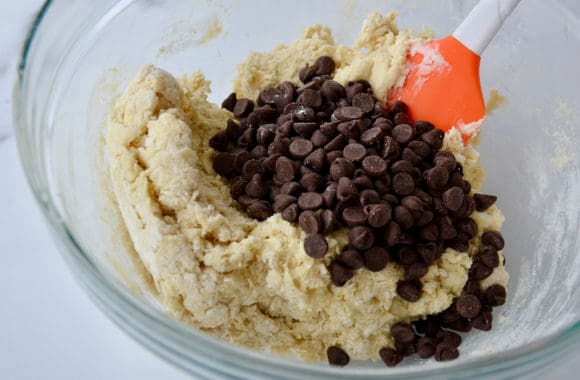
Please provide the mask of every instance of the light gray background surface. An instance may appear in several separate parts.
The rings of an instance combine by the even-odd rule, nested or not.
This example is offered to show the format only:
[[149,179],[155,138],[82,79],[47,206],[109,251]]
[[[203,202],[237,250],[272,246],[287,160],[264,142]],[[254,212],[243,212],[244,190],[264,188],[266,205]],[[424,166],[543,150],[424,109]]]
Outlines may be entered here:
[[[26,182],[19,160],[11,124],[10,99],[16,62],[27,28],[42,0],[0,1],[0,236],[0,379],[10,380],[33,379],[142,379],[187,379],[185,374],[156,357],[125,335],[94,306],[77,284],[57,251]],[[546,379],[575,379],[580,371],[580,351],[565,364],[547,375]]]

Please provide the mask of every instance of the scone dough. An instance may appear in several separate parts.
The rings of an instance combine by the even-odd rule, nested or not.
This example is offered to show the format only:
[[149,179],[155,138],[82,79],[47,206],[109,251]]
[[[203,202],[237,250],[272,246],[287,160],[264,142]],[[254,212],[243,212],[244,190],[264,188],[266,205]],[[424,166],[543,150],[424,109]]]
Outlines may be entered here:
[[[178,80],[159,68],[148,66],[141,70],[115,104],[108,126],[106,139],[113,189],[135,249],[154,280],[161,302],[171,315],[206,332],[240,345],[282,353],[293,353],[308,361],[322,360],[329,345],[340,345],[354,359],[376,359],[380,348],[394,345],[389,333],[392,324],[415,319],[444,310],[462,290],[482,232],[489,229],[499,230],[504,218],[496,206],[472,216],[479,224],[479,233],[467,254],[448,249],[430,268],[423,280],[424,291],[420,301],[409,303],[396,295],[396,283],[404,274],[399,264],[390,263],[382,272],[360,271],[343,287],[332,286],[326,266],[348,241],[344,229],[328,237],[329,253],[323,260],[311,259],[303,251],[304,233],[275,214],[262,223],[249,219],[231,198],[227,184],[212,169],[213,150],[208,146],[209,137],[225,126],[230,113],[207,101],[210,85],[199,72]],[[409,31],[398,31],[392,15],[371,14],[353,48],[334,44],[330,30],[321,24],[307,28],[296,42],[276,48],[270,53],[252,53],[240,66],[233,86],[239,97],[255,98],[261,89],[286,80],[298,82],[298,70],[322,55],[331,55],[337,63],[335,79],[344,83],[353,79],[367,79],[379,95],[398,83],[405,74],[405,55],[409,44],[417,40]],[[454,152],[474,190],[478,191],[483,181],[478,152],[470,145],[464,146],[458,131],[453,130],[446,135],[444,148]],[[485,283],[507,284],[507,274],[501,265]]]

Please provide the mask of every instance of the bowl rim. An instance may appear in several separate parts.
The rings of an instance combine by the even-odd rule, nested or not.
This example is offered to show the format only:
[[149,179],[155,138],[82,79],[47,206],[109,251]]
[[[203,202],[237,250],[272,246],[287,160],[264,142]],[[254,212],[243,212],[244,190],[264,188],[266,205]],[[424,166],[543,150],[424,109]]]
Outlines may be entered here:
[[[22,48],[17,67],[17,75],[13,93],[13,121],[20,159],[29,185],[47,223],[59,246],[59,250],[77,279],[84,287],[93,302],[124,331],[149,349],[154,349],[139,339],[139,333],[147,335],[147,331],[129,332],[112,313],[119,313],[137,318],[173,339],[184,348],[190,347],[196,354],[200,354],[211,363],[218,365],[230,364],[237,368],[263,374],[264,369],[275,371],[285,370],[287,374],[301,374],[309,376],[326,376],[349,379],[358,376],[369,378],[422,378],[426,375],[433,376],[449,376],[449,370],[479,375],[498,374],[528,362],[546,363],[545,359],[562,360],[575,350],[564,350],[580,344],[580,319],[569,326],[533,342],[501,352],[472,357],[456,362],[438,363],[436,367],[419,365],[390,368],[335,367],[324,364],[311,364],[239,346],[197,330],[144,303],[124,284],[112,276],[87,254],[50,198],[46,196],[47,192],[36,180],[22,154],[26,145],[25,137],[19,131],[25,118],[21,106],[24,102],[21,91],[26,73],[27,61],[39,28],[55,0],[45,0],[30,26]],[[185,366],[158,351],[160,356],[178,366]],[[165,350],[171,351],[172,347],[164,346]],[[172,352],[182,356],[184,352]],[[220,368],[210,366],[211,371]],[[40,165],[39,161],[32,164]]]

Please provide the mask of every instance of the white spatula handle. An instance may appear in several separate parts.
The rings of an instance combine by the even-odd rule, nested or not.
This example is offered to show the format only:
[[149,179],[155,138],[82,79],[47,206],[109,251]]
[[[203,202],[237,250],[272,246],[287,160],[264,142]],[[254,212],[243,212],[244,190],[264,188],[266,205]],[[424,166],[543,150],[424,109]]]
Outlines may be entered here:
[[501,27],[505,20],[517,6],[521,0],[480,0],[479,2],[454,32],[453,36],[478,55],[482,54]]

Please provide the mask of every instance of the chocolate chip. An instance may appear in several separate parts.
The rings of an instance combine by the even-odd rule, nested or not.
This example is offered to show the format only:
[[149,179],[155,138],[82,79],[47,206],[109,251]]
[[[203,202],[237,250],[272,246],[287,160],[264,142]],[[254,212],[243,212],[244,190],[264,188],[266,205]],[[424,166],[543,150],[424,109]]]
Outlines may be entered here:
[[355,95],[354,95],[352,99],[352,104],[354,107],[358,107],[362,112],[367,113],[368,113],[374,110],[374,108],[375,102],[371,94],[366,93],[359,93]]
[[375,204],[373,205],[369,205],[365,210],[368,216],[367,219],[369,225],[376,228],[380,228],[384,226],[391,220],[392,212],[392,208],[387,204]]
[[444,217],[439,219],[438,224],[439,234],[439,238],[442,240],[449,240],[457,238],[458,234],[457,230],[452,225],[447,218]]
[[299,73],[299,78],[302,83],[306,83],[310,81],[316,74],[317,68],[314,66],[310,66],[308,65],[301,69]]
[[362,168],[368,175],[372,176],[377,177],[381,175],[386,171],[387,165],[385,161],[380,157],[376,155],[369,155],[364,158],[362,162]]
[[243,133],[247,128],[244,126],[231,119],[230,118],[227,122],[226,130],[226,134],[229,140],[235,143],[238,139]]
[[233,110],[234,117],[235,116],[239,118],[248,116],[253,110],[254,106],[254,102],[251,100],[246,98],[242,98],[237,100]]
[[411,126],[407,124],[399,124],[394,127],[392,131],[392,135],[395,140],[400,143],[406,144],[407,143],[412,139],[413,135],[413,130]]
[[384,159],[394,159],[399,156],[400,152],[400,146],[398,142],[392,137],[391,136],[387,136],[384,140],[381,154]]
[[412,193],[414,186],[414,181],[412,176],[407,173],[398,173],[393,176],[393,190],[397,195],[402,196],[406,196]]
[[351,143],[346,146],[343,150],[343,157],[353,162],[357,162],[363,159],[367,153],[367,149],[362,145],[357,143]]
[[384,174],[384,175],[378,178],[374,179],[374,186],[376,191],[383,195],[383,199],[393,204],[398,203],[398,200],[396,196],[392,194],[390,194],[391,190],[391,182],[392,182],[391,178],[388,174]]
[[430,223],[433,219],[435,217],[431,211],[427,210],[422,212],[420,216],[415,221],[415,226],[419,227],[423,227]]
[[346,95],[348,102],[352,102],[353,99],[355,95],[361,93],[365,91],[365,86],[363,83],[357,82],[349,82],[345,90]]
[[381,198],[378,192],[369,188],[370,189],[365,189],[361,191],[359,201],[363,206],[371,205],[380,202]]
[[228,144],[228,139],[227,135],[225,131],[221,131],[217,133],[209,140],[209,145],[214,149],[221,152],[225,152],[227,150]]
[[301,213],[298,218],[298,223],[300,227],[306,234],[310,235],[319,233],[321,230],[321,222],[319,217],[314,212],[310,210],[306,210]]
[[281,212],[285,209],[292,204],[297,202],[297,198],[293,196],[287,194],[283,194],[281,193],[275,197],[273,208],[275,212]]
[[333,181],[338,181],[342,178],[348,178],[352,179],[354,175],[355,168],[352,162],[344,158],[338,158],[330,165],[330,176]]
[[254,146],[255,142],[255,136],[256,130],[252,128],[247,128],[238,139],[237,141],[237,145],[242,148],[246,149],[250,149]]
[[393,120],[397,125],[402,124],[410,124],[410,119],[406,112],[398,112],[394,114],[393,119]]
[[[278,135],[282,137],[287,137],[291,135],[293,133],[294,129],[294,121],[291,120],[291,115],[285,115],[281,117],[280,117],[277,122],[278,127],[276,130],[276,135]],[[290,120],[282,120],[282,119],[287,117],[290,116]]]
[[408,343],[412,342],[415,338],[415,333],[413,328],[410,324],[406,323],[397,323],[391,327],[391,335],[396,341],[404,343]]
[[437,345],[435,352],[434,357],[436,361],[447,361],[455,359],[459,356],[459,352],[457,348],[451,345],[443,343],[441,343]]
[[312,142],[303,138],[296,138],[290,143],[289,150],[290,154],[293,158],[302,160],[307,156],[313,151],[313,146]]
[[356,250],[352,249],[344,249],[341,253],[337,258],[337,262],[338,261],[347,267],[352,268],[350,269],[356,270],[362,268],[364,263],[363,258]]
[[479,282],[475,281],[468,280],[465,285],[463,291],[464,294],[472,294],[478,296],[481,294]]
[[250,205],[259,201],[261,199],[251,197],[245,194],[242,194],[237,200],[240,205],[243,209],[247,209]]
[[334,60],[331,57],[327,56],[321,56],[315,61],[314,65],[316,68],[316,75],[329,75],[333,73],[335,69],[336,65]]
[[492,307],[500,306],[504,304],[506,299],[506,288],[499,284],[495,284],[488,287],[485,291],[483,295],[483,299],[486,304]]
[[433,356],[436,350],[436,345],[434,339],[433,339],[427,336],[419,338],[419,339],[417,343],[417,352],[418,356],[422,359],[427,359]]
[[420,135],[426,132],[428,132],[434,129],[435,128],[433,124],[427,121],[416,121],[413,126],[414,132],[416,135]]
[[417,244],[416,250],[425,263],[429,265],[433,263],[435,260],[437,256],[437,247],[435,243],[431,242],[429,242],[425,243]]
[[298,199],[298,204],[301,209],[306,210],[316,210],[321,207],[323,203],[323,199],[321,195],[317,193],[313,192],[306,192],[301,195]]
[[403,280],[398,282],[397,287],[397,294],[403,299],[409,302],[416,302],[420,298],[422,290],[422,285],[420,281],[414,280]]
[[341,177],[338,182],[336,193],[337,199],[341,201],[349,201],[354,200],[358,198],[359,194],[353,181],[346,177]]
[[491,268],[496,268],[499,264],[499,257],[496,249],[492,246],[491,246],[485,245],[487,246],[483,246],[478,255],[478,259],[487,266]]
[[299,183],[295,182],[287,182],[282,185],[280,189],[280,193],[285,194],[294,195],[298,195],[302,191],[302,187]]
[[314,234],[306,237],[304,241],[304,249],[308,256],[315,258],[321,258],[325,256],[327,252],[328,248],[328,244],[325,239],[323,235],[319,234]]
[[443,193],[442,198],[444,204],[448,209],[452,211],[456,211],[460,208],[463,203],[464,199],[464,194],[461,188],[456,186],[450,188]]
[[[317,192],[324,185],[325,181],[324,177],[314,172],[307,172],[309,173],[304,173],[302,177],[299,182],[303,189],[308,192]],[[303,166],[306,170],[310,170]]]
[[358,140],[361,134],[363,129],[361,125],[360,125],[358,121],[346,121],[341,123],[337,126],[337,130],[343,135],[349,139],[354,141]]
[[487,231],[482,234],[482,243],[485,245],[489,245],[493,247],[497,250],[499,251],[503,249],[505,245],[505,243],[502,234],[497,231]]
[[234,157],[231,153],[223,152],[219,152],[215,157],[213,163],[213,168],[215,172],[227,178],[231,177],[234,173],[235,168],[234,163]]
[[385,228],[383,237],[387,245],[387,246],[391,247],[394,246],[400,242],[402,238],[402,232],[399,225],[397,223],[390,221]]
[[307,139],[311,137],[315,130],[317,130],[318,126],[316,123],[312,122],[296,122],[294,123],[293,124],[293,129],[301,136]]
[[362,207],[349,207],[343,210],[342,214],[342,218],[345,223],[349,226],[353,226],[362,225],[366,224],[367,220],[367,215]]
[[397,255],[399,264],[406,267],[418,262],[420,259],[418,254],[415,249],[409,246],[405,245],[400,245],[397,251]]
[[304,159],[304,163],[319,172],[322,172],[326,165],[326,154],[322,148],[320,148],[315,150],[311,153]]
[[427,264],[418,262],[411,265],[405,269],[405,279],[408,280],[418,280],[420,279],[427,274],[429,267]]
[[412,173],[414,167],[412,163],[406,160],[398,160],[392,164],[390,168],[390,172],[393,174],[400,173]]
[[375,239],[375,235],[369,228],[362,226],[355,226],[349,230],[349,244],[355,248],[361,250],[366,250],[370,248],[374,243]]
[[261,145],[257,145],[252,149],[250,153],[250,157],[257,159],[265,158],[267,155],[267,148]]
[[299,208],[297,203],[294,203],[286,208],[282,213],[281,215],[283,219],[291,223],[295,223],[297,221],[299,212]]
[[461,318],[457,312],[457,311],[455,307],[455,303],[450,306],[441,312],[440,312],[438,316],[442,323],[447,324],[454,322],[460,319]]
[[273,140],[274,139],[277,127],[275,124],[266,124],[261,126],[257,129],[256,136],[257,143],[266,146],[270,144]]
[[492,326],[493,317],[491,312],[489,311],[484,310],[477,316],[472,320],[472,324],[473,328],[485,331],[487,331],[491,330]]
[[476,281],[480,281],[483,280],[491,275],[493,269],[489,267],[480,261],[475,261],[470,269],[470,278]]
[[236,93],[232,93],[222,102],[221,107],[231,112],[233,112],[237,101]]
[[454,332],[446,330],[439,330],[436,335],[437,340],[439,345],[440,344],[446,344],[454,347],[458,347],[462,344],[462,339],[460,335]]
[[404,358],[402,354],[391,348],[381,348],[379,352],[379,355],[384,363],[389,367],[393,367],[400,363]]
[[388,251],[383,248],[375,246],[363,252],[364,265],[367,269],[371,271],[376,272],[383,270],[387,265],[389,256]]
[[446,324],[445,327],[452,330],[466,333],[472,330],[472,325],[470,320],[463,318],[460,317],[459,319],[453,322]]
[[434,129],[421,135],[421,139],[433,147],[434,150],[439,150],[442,146],[443,145],[444,133],[442,130],[438,129]]
[[275,169],[276,175],[275,173],[277,179],[282,182],[287,182],[291,181],[295,178],[297,170],[294,164],[291,160],[286,157],[280,157],[276,162]]
[[[444,156],[436,156],[433,161],[435,165],[436,166],[445,168],[448,172],[453,172],[455,169],[457,165],[456,161],[454,157]],[[458,172],[455,177],[451,179],[450,184],[453,186],[457,186],[461,183],[458,183],[457,178],[457,174],[461,180],[462,181],[461,177],[462,177]]]
[[473,195],[476,205],[476,207],[477,211],[482,212],[486,210],[497,201],[497,197],[493,195],[483,194],[475,194]]
[[[341,151],[340,153],[342,156],[342,150],[347,143],[347,138],[343,135],[337,135],[336,137],[332,139],[329,143],[324,146],[324,150],[327,152],[337,151],[337,150]],[[333,161],[329,159],[330,163],[331,162]]]
[[345,366],[349,364],[350,359],[347,353],[343,350],[337,346],[330,346],[327,350],[327,356],[329,364],[339,366]]
[[312,89],[305,89],[298,98],[298,101],[308,107],[315,108],[319,108],[322,104],[322,97],[320,93],[319,92]]
[[233,198],[237,200],[239,197],[245,193],[245,187],[247,183],[248,182],[241,177],[238,177],[233,181],[232,182],[230,190],[230,194]]
[[424,172],[424,177],[427,184],[431,189],[439,190],[444,188],[447,183],[449,179],[449,172],[445,168],[439,167],[435,167]]
[[346,107],[339,108],[334,111],[333,115],[332,115],[334,119],[344,121],[349,121],[359,119],[364,116],[363,115],[363,111],[361,111],[361,109],[354,107],[350,106],[346,106]]
[[338,126],[340,123],[340,121],[333,121],[325,123],[324,123],[320,125],[320,130],[324,133],[331,137],[336,135]]
[[279,112],[275,109],[274,109],[269,106],[264,106],[256,108],[251,112],[246,121],[247,125],[253,127],[257,127],[264,124],[269,123],[275,122],[279,116]]
[[475,221],[473,219],[469,218],[463,218],[465,219],[456,220],[455,222],[455,226],[457,230],[465,234],[468,239],[471,239],[475,237],[477,233],[477,225]]
[[406,230],[413,226],[413,217],[410,211],[406,207],[402,206],[396,206],[393,211],[393,218],[395,222],[399,225],[402,230]]
[[328,234],[332,232],[337,228],[338,224],[338,220],[335,213],[331,210],[324,210],[320,215],[320,219],[322,224],[321,231],[324,234]]
[[246,161],[245,162],[242,167],[242,175],[244,179],[249,180],[253,178],[255,174],[263,174],[264,170],[264,169],[261,162],[257,159],[250,159]]
[[259,97],[262,103],[266,104],[275,105],[280,99],[283,95],[281,91],[279,89],[273,88],[267,88],[260,92]]
[[247,207],[246,211],[248,215],[252,218],[257,220],[262,221],[266,219],[272,215],[272,210],[270,204],[266,201],[259,201],[254,203],[253,203]]
[[326,135],[325,133],[318,129],[312,133],[311,140],[314,146],[317,147],[322,147],[329,143],[331,139],[330,136]]
[[276,135],[272,143],[269,145],[268,150],[268,154],[271,155],[278,154],[287,155],[290,142],[288,138],[284,138],[280,135]]
[[403,343],[395,341],[395,349],[405,357],[407,357],[411,356],[416,353],[416,344],[414,341],[410,343]]
[[331,262],[328,268],[331,280],[335,286],[342,286],[349,280],[354,276],[353,270],[344,265],[340,262],[335,260]]
[[343,86],[339,83],[333,80],[329,80],[324,82],[321,88],[322,93],[327,99],[331,101],[335,101],[345,96],[345,90]]
[[255,174],[247,184],[245,188],[245,193],[251,197],[257,198],[261,198],[267,194],[268,190],[263,183],[261,174]]
[[[296,102],[294,102],[289,104],[285,107],[283,112],[286,114],[292,115],[292,119],[298,122],[312,122],[316,120],[316,116],[315,112],[312,108],[308,107],[303,104]],[[308,135],[304,137],[309,137]]]
[[479,313],[481,309],[481,304],[479,298],[471,294],[466,294],[459,297],[455,302],[457,311],[459,315],[465,318],[472,318],[476,317]]

